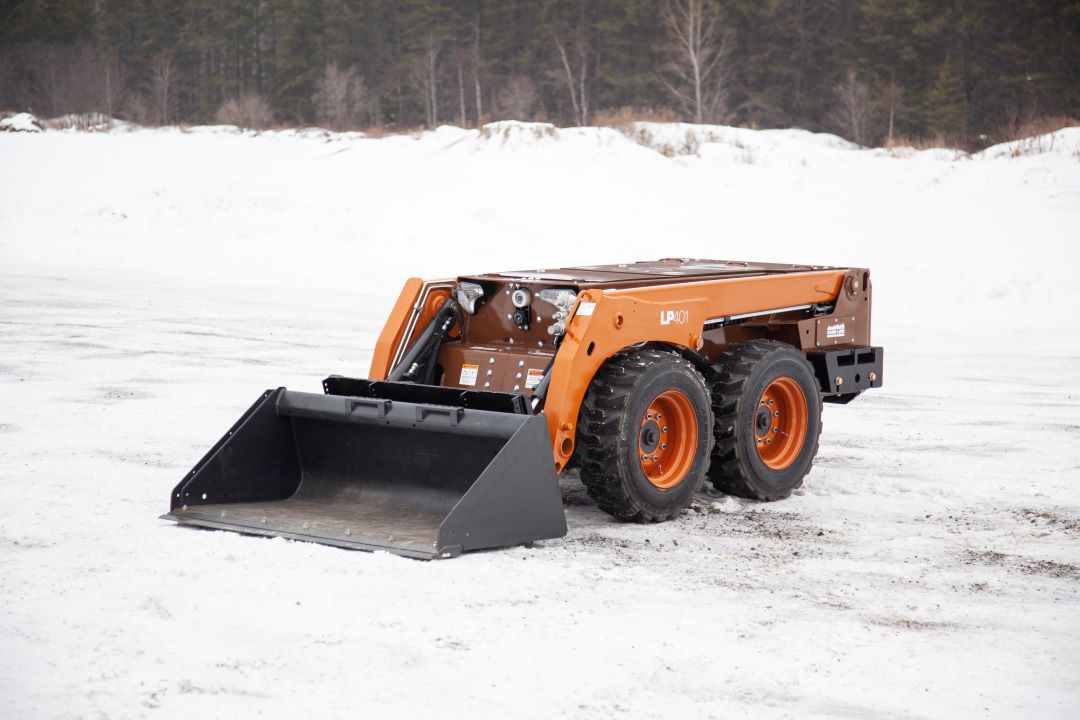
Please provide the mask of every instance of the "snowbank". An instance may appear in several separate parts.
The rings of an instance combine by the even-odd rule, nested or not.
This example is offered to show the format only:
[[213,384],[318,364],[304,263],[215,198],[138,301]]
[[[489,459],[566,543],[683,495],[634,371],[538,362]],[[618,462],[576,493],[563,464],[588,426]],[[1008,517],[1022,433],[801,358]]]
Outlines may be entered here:
[[1043,154],[1052,154],[1080,161],[1080,127],[1064,128],[1064,129],[1051,133],[1000,144],[992,146],[976,154],[976,156],[991,159],[1020,157]]
[[42,126],[36,117],[28,113],[20,113],[0,119],[0,131],[9,132],[27,132],[36,133],[42,131]]

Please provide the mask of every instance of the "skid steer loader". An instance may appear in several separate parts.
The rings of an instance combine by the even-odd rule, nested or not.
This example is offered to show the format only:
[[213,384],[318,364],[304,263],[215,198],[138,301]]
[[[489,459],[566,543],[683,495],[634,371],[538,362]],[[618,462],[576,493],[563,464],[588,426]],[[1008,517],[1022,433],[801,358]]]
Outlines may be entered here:
[[564,536],[567,529],[557,476],[574,468],[598,507],[622,521],[653,522],[676,517],[707,479],[723,492],[761,500],[781,500],[802,484],[817,451],[823,402],[845,403],[882,383],[883,349],[870,344],[871,286],[868,269],[667,258],[652,262],[484,274],[437,281],[407,280],[376,344],[369,379],[327,376],[322,394],[273,389],[265,391],[173,490],[167,518],[185,524],[429,558]]

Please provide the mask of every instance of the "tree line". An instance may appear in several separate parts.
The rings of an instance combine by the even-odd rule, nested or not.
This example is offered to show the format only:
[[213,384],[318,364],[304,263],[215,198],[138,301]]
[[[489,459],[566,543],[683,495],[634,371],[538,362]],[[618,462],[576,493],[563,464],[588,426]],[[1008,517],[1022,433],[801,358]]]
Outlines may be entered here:
[[1032,0],[86,0],[6,0],[0,3],[0,109],[29,110],[46,117],[91,111],[148,124],[223,121],[254,127],[313,123],[334,128],[434,126],[443,123],[471,126],[498,119],[546,120],[561,125],[583,125],[632,118],[730,123],[756,127],[799,127],[836,132],[865,145],[895,138],[943,138],[971,144],[1044,117],[1080,115],[1080,1]]

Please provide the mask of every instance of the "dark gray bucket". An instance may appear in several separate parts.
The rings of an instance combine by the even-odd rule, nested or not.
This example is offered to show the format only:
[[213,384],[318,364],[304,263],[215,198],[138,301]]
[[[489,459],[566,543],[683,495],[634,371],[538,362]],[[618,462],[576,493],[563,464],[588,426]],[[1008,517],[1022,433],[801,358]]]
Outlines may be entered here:
[[[353,397],[292,392],[283,389],[267,390],[173,491],[168,518],[184,524],[296,539],[365,550],[383,550],[415,558],[450,557],[465,551],[506,546],[566,535],[566,523],[546,425],[541,416],[368,397]],[[413,386],[412,394],[423,393],[422,386]]]

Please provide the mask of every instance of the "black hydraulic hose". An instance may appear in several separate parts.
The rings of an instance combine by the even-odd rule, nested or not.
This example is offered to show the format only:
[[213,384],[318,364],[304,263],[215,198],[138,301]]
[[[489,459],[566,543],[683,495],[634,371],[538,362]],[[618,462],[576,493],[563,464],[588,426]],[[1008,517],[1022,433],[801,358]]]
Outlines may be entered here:
[[534,413],[538,413],[542,409],[550,383],[550,375],[558,350],[558,343],[554,353],[549,361],[543,371],[543,377],[534,390],[531,400],[531,406]]
[[391,370],[386,379],[390,381],[410,382],[430,385],[434,379],[435,360],[444,339],[458,318],[458,304],[453,298],[449,298],[443,304],[421,334],[396,366]]

